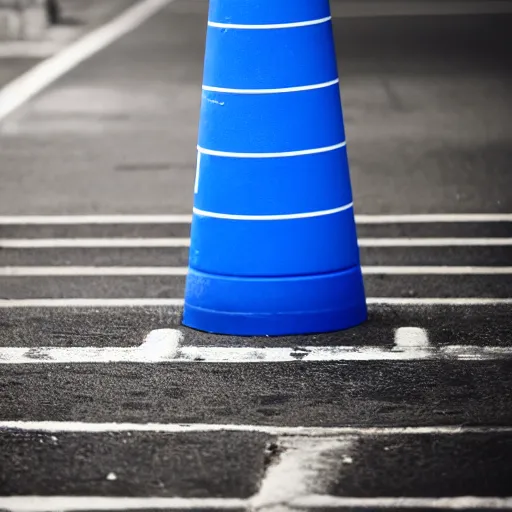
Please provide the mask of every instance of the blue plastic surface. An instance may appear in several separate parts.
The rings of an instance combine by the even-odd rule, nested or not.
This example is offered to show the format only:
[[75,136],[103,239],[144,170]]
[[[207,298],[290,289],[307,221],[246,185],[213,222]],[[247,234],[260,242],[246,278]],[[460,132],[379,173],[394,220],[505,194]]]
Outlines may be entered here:
[[[201,148],[227,152],[263,152],[267,153],[296,151],[329,147],[345,141],[344,128],[339,116],[341,107],[339,89],[339,84],[324,88],[290,93],[251,95],[242,95],[203,91],[201,116],[205,120],[199,127],[199,144]],[[295,161],[293,163],[301,166],[302,162]],[[303,126],[306,121],[310,126]],[[315,165],[314,161],[308,164]]]
[[300,22],[312,19],[319,19],[330,16],[329,0],[211,0],[209,7],[209,20],[214,22],[238,24],[275,24],[296,22]]
[[[198,142],[198,158],[189,265],[185,295],[183,324],[202,331],[236,335],[281,335],[331,331],[351,327],[365,321],[367,313],[360,264],[342,112],[335,55],[328,0],[211,0],[208,26]],[[278,28],[260,27],[269,24],[278,24]]]
[[207,332],[237,335],[258,335],[263,336],[288,335],[334,331],[349,328],[366,320],[366,309],[363,305],[365,301],[361,271],[358,266],[342,272],[312,276],[280,278],[245,278],[221,276],[206,274],[191,269],[187,281],[186,325]]
[[207,32],[203,84],[209,86],[232,88],[277,88],[294,87],[309,84],[328,82],[337,78],[337,70],[336,61],[332,59],[334,48],[331,22],[327,22],[316,25],[285,29],[263,29],[259,30],[227,29],[209,26]]

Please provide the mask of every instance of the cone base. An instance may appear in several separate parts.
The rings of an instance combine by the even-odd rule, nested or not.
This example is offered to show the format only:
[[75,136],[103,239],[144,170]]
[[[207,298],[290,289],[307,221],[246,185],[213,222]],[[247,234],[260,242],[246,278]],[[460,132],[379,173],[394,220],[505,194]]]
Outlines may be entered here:
[[347,329],[363,323],[367,318],[367,312],[361,268],[358,266],[341,272],[311,276],[301,276],[289,278],[241,278],[207,274],[189,268],[187,279],[183,320],[183,325],[201,331],[217,334],[249,336],[274,336],[308,334],[329,332]]

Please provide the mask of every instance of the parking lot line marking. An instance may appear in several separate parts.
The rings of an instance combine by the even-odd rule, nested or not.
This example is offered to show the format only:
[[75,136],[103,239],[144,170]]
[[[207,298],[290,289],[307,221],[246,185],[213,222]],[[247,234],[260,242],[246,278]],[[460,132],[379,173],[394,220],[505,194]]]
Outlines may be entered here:
[[90,364],[129,363],[173,363],[177,364],[198,363],[248,364],[267,363],[294,363],[364,361],[403,361],[436,360],[454,361],[461,360],[499,360],[512,358],[512,347],[464,345],[430,346],[424,329],[407,328],[396,331],[394,347],[364,346],[245,347],[197,346],[180,345],[183,334],[178,330],[153,331],[141,346],[129,347],[62,347],[48,346],[26,347],[0,347],[0,365],[39,364]]
[[423,509],[451,509],[455,510],[468,509],[480,510],[493,509],[509,510],[512,509],[512,497],[480,497],[466,496],[458,497],[430,498],[416,497],[412,498],[396,497],[380,497],[370,498],[311,495],[306,497],[300,497],[288,503],[291,509],[296,508],[302,509],[319,508],[324,510],[327,509],[350,508],[355,507],[362,508],[364,507],[374,511],[394,509],[412,510]]
[[505,275],[512,274],[512,266],[427,266],[362,266],[363,274],[370,275]]
[[100,511],[157,509],[168,510],[237,510],[245,508],[247,500],[234,498],[185,498],[173,497],[169,498],[155,497],[117,497],[95,496],[9,496],[0,498],[0,508],[13,512],[47,512],[51,510],[57,510],[61,512],[74,511]]
[[[77,496],[9,496],[0,498],[0,507],[11,512],[46,512],[50,510],[58,510],[62,512],[81,511],[130,510],[207,510],[234,510],[245,509],[252,504],[250,499],[225,498],[192,498],[130,497]],[[312,509],[319,508],[324,509],[346,507],[368,508],[376,511],[393,509],[407,510],[428,509],[448,509],[459,510],[463,509],[482,510],[494,509],[507,510],[512,510],[512,497],[475,497],[471,496],[435,498],[413,497],[415,498],[393,497],[361,498],[357,497],[343,497],[324,495],[308,495],[291,499],[285,504],[292,509]]]
[[215,432],[227,431],[236,432],[253,432],[279,436],[299,436],[328,437],[349,435],[372,436],[418,435],[454,435],[473,434],[477,435],[494,434],[512,434],[512,426],[462,426],[444,425],[392,427],[303,427],[239,424],[165,423],[96,422],[64,421],[28,421],[20,420],[16,421],[0,420],[0,430],[18,430],[28,432],[38,431],[36,432],[60,433],[64,432],[87,433],[132,432],[174,433]]
[[[56,298],[39,298],[35,299],[0,299],[0,309],[7,308],[113,308],[126,307],[130,308],[147,307],[182,307],[184,303],[184,298]],[[505,306],[512,305],[512,298],[470,297],[466,298],[462,297],[418,298],[400,297],[369,297],[365,300],[368,306],[398,306],[419,307],[442,306],[496,306],[500,305]]]
[[[114,237],[92,238],[70,238],[6,238],[0,239],[0,248],[7,249],[73,248],[155,248],[190,247],[190,238],[144,238]],[[512,246],[512,238],[499,237],[495,238],[398,238],[358,238],[359,247],[389,248],[394,247],[459,247],[482,246]],[[269,216],[246,216],[215,214],[195,209],[197,215],[205,215],[220,218],[258,221],[296,219],[330,214],[340,212],[353,207],[351,204],[331,210],[301,214],[297,214]]]
[[[118,266],[107,267],[101,266],[6,266],[0,268],[0,277],[33,277],[100,276],[186,276],[188,272],[188,267],[177,267],[155,266],[142,267]],[[508,275],[512,274],[512,267],[495,267],[429,266],[362,266],[363,275]]]
[[161,267],[157,266],[147,267],[106,267],[84,266],[45,266],[41,267],[33,266],[25,266],[21,267],[0,267],[0,277],[66,277],[70,276],[77,277],[83,276],[87,277],[102,276],[186,276],[188,272],[188,267]]
[[[192,214],[110,214],[98,215],[92,214],[88,215],[10,215],[0,216],[0,225],[65,225],[110,224],[189,224],[192,220]],[[428,223],[481,223],[512,222],[512,214],[476,214],[408,214],[386,215],[355,215],[357,224],[385,224]]]
[[68,238],[22,239],[0,239],[0,248],[7,249],[30,249],[53,248],[159,248],[186,247],[190,246],[190,238],[108,238]]
[[353,439],[348,437],[343,438],[315,438],[299,437],[297,438],[281,438],[277,440],[277,445],[282,451],[281,455],[268,467],[257,494],[250,498],[250,510],[278,510],[273,508],[290,503],[301,497],[306,497],[312,494],[322,495],[327,492],[333,481],[337,478],[339,469],[342,465],[342,452],[346,453],[353,443]]
[[[188,272],[188,267],[177,267],[155,266],[142,267],[118,266],[107,267],[101,266],[6,266],[0,268],[0,277],[47,277],[88,276],[92,277],[97,276],[186,276]],[[512,275],[512,267],[495,267],[429,266],[362,266],[363,275]]]
[[417,238],[401,237],[396,237],[392,238],[360,238],[358,241],[360,247],[450,247],[457,246],[461,247],[476,246],[512,246],[512,238],[501,237],[491,238],[433,238],[421,237]]
[[111,21],[87,34],[61,51],[40,63],[4,87],[0,91],[0,122],[18,108],[59,78],[81,63],[140,25],[174,0],[141,0],[140,2],[124,11],[121,15]]
[[124,225],[129,224],[190,224],[192,220],[192,215],[186,214],[154,215],[134,215],[128,214],[126,215],[32,215],[10,216],[0,216],[0,225],[101,225],[120,224]]
[[97,308],[120,307],[181,307],[184,303],[184,299],[178,298],[128,298],[108,299],[94,298],[87,299],[81,298],[59,299],[0,299],[0,308]]
[[505,222],[512,222],[512,213],[474,213],[470,214],[409,214],[375,215],[356,215],[356,221],[360,224],[393,224],[416,223],[482,223]]
[[367,305],[384,305],[407,306],[465,306],[506,305],[512,305],[512,298],[471,297],[435,297],[431,298],[425,297],[419,297],[415,298],[407,297],[370,297],[366,299]]

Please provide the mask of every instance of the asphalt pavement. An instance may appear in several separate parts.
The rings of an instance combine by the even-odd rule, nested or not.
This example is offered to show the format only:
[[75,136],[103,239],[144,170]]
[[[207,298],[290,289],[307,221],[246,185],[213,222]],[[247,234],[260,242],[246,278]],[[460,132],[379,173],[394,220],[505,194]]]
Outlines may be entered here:
[[[339,510],[510,510],[512,506],[512,198],[511,191],[512,16],[483,1],[478,15],[473,2],[449,2],[458,8],[440,15],[438,2],[413,2],[422,12],[413,12],[402,2],[331,2],[362,262],[370,316],[366,324],[343,332],[289,337],[228,337],[194,331],[181,326],[181,305],[188,254],[207,5],[203,0],[175,0],[138,27],[67,73],[0,123],[0,510]],[[177,330],[178,352],[158,362],[136,362],[129,351],[143,344],[151,330]],[[283,363],[258,360],[259,349],[289,357]],[[109,349],[122,362],[97,362],[100,352]],[[229,355],[223,362],[208,362],[206,352]],[[328,355],[325,360],[310,360],[316,346]],[[197,359],[179,359],[180,351],[197,350]],[[85,362],[67,361],[79,349]]]

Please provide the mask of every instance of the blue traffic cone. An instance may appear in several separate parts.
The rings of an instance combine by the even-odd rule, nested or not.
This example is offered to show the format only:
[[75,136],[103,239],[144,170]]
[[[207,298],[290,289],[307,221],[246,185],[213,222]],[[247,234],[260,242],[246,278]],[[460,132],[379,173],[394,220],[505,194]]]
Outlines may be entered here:
[[237,335],[289,335],[341,330],[362,323],[367,317],[364,287],[360,264],[335,52],[328,0],[210,0],[207,34],[189,265],[186,285],[183,324],[201,331]]

